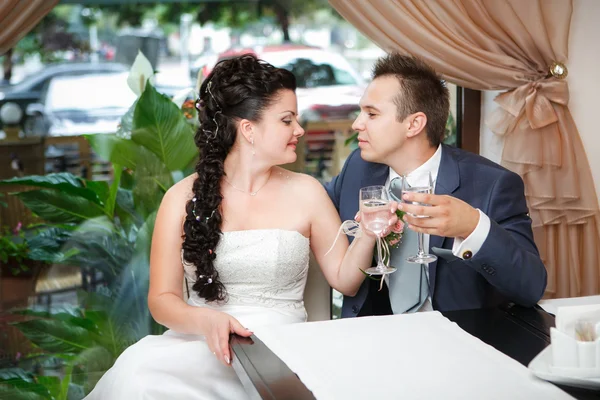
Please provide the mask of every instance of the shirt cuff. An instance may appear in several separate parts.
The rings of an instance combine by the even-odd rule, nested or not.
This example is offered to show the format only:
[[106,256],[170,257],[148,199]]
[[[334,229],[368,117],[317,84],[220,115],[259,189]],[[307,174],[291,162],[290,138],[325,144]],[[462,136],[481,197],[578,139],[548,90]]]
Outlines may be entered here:
[[480,215],[478,223],[474,231],[465,239],[458,238],[454,238],[454,241],[452,251],[455,256],[464,259],[471,259],[481,248],[489,233],[491,225],[489,217],[480,210],[477,209]]

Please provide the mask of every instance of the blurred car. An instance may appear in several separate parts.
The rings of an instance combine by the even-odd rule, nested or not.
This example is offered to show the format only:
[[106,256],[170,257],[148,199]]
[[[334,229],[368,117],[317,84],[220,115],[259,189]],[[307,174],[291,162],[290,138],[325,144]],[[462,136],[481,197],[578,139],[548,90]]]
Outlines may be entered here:
[[202,54],[194,61],[190,65],[190,77],[192,84],[196,83],[198,79],[198,75],[201,74],[201,79],[205,79],[213,65],[215,65],[219,58],[219,54],[214,52],[207,52]]
[[136,100],[136,96],[127,85],[128,72],[122,72],[55,78],[51,80],[39,103],[32,103],[27,107],[26,114],[25,132],[26,136],[68,136],[101,133],[115,133],[122,117]]
[[[364,81],[360,75],[342,55],[326,51],[322,49],[308,46],[289,44],[291,45],[270,46],[254,49],[246,48],[232,49],[220,54],[215,63],[244,54],[253,54],[277,67],[288,69],[295,75],[297,82],[298,109],[303,121],[313,121],[327,119],[353,119],[359,109],[358,103],[365,87]],[[207,67],[202,72],[204,77],[209,74],[212,68]]]
[[[72,77],[89,74],[96,74],[122,72],[128,71],[129,67],[125,65],[117,63],[100,63],[77,62],[73,63],[64,63],[52,64],[45,66],[41,70],[30,75],[25,78],[17,84],[0,87],[0,108],[4,103],[13,102],[20,106],[23,112],[23,117],[21,121],[22,126],[25,120],[26,109],[29,104],[39,102],[43,92],[53,78],[68,76]],[[0,121],[0,128],[2,125],[2,121]]]
[[[42,97],[49,86],[51,81],[56,78],[86,76],[121,73],[128,72],[130,67],[124,64],[109,62],[92,63],[90,62],[76,62],[72,63],[67,63],[51,64],[46,66],[38,72],[30,75],[15,85],[4,86],[0,87],[0,108],[4,104],[10,102],[15,103],[23,110],[23,117],[20,122],[21,126],[24,126],[26,115],[26,111],[29,104],[40,102]],[[157,73],[155,86],[158,91],[170,97],[189,87],[189,81],[186,79],[179,79],[175,81],[171,75],[165,77],[162,73]],[[2,121],[0,121],[0,129],[2,126]]]

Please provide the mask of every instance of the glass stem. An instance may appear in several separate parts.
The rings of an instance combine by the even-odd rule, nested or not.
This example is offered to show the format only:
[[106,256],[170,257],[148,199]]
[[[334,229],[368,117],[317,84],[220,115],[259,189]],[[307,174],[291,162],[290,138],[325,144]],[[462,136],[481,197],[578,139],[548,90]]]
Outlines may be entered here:
[[378,235],[377,240],[378,259],[377,268],[382,269],[383,269],[384,265],[382,258],[382,245],[381,240],[382,240]]
[[418,256],[420,257],[424,255],[425,254],[424,249],[424,234],[422,233],[418,233]]

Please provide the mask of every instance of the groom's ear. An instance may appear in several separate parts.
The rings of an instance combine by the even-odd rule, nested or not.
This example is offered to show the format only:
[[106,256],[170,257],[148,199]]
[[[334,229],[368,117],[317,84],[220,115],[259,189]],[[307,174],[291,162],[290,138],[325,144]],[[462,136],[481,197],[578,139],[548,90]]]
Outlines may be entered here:
[[250,143],[251,143],[254,135],[252,122],[246,119],[241,119],[238,125],[238,132],[243,135],[246,140]]
[[410,115],[404,120],[407,125],[407,137],[415,137],[425,130],[427,119],[426,115],[422,112],[418,112]]

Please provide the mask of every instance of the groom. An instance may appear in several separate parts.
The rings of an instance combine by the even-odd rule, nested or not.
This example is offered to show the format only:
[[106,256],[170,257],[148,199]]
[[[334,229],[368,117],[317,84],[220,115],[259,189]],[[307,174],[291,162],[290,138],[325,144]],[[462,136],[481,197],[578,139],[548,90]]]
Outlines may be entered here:
[[[435,187],[433,195],[411,193],[407,200],[432,205],[423,207],[401,203],[400,210],[416,215],[425,215],[429,218],[413,218],[407,214],[404,219],[407,224],[400,247],[392,250],[391,263],[398,271],[386,277],[384,289],[379,291],[380,283],[366,278],[356,296],[344,296],[342,317],[425,311],[433,309],[442,311],[483,308],[510,302],[533,307],[542,296],[546,287],[547,275],[534,241],[524,193],[524,184],[519,176],[480,156],[441,144],[449,112],[449,92],[434,70],[419,59],[398,54],[391,54],[377,61],[371,82],[360,101],[361,112],[352,126],[358,132],[359,148],[350,155],[341,172],[327,186],[328,193],[339,211],[342,221],[353,219],[359,208],[359,188],[374,185],[388,185],[399,175],[406,176],[412,186],[424,183],[411,181],[412,177],[421,176],[420,172],[430,172]],[[424,233],[426,250],[439,256],[437,261],[422,265],[406,263],[406,258],[417,253],[416,232]]]

